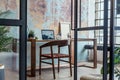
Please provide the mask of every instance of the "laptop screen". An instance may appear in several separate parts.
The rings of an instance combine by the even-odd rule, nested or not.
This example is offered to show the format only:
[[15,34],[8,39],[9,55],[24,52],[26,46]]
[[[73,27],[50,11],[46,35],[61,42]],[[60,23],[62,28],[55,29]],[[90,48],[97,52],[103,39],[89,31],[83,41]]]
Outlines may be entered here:
[[44,40],[46,40],[55,39],[54,34],[54,30],[48,30],[44,29],[46,30],[41,30],[42,38]]

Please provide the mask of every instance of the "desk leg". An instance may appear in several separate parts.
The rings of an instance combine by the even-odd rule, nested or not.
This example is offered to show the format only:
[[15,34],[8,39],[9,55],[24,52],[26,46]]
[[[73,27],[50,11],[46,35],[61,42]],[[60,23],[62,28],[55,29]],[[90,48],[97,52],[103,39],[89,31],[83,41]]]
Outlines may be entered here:
[[97,68],[97,40],[94,40],[94,68]]
[[35,57],[36,53],[36,44],[35,40],[32,40],[31,45],[31,75],[34,76],[35,76],[35,72],[36,64],[36,55]]
[[27,76],[34,77],[35,77],[35,73],[36,65],[36,43],[35,39],[32,39],[31,42],[31,73],[30,71],[31,74]]

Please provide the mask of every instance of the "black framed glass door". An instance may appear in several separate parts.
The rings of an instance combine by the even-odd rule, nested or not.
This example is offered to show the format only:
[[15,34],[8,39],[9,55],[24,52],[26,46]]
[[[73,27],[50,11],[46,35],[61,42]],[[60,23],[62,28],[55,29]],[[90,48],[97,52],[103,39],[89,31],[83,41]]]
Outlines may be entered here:
[[[4,31],[4,27],[6,31],[7,29],[8,31],[9,32],[5,35],[8,37],[11,37],[13,41],[14,37],[15,39],[16,37],[19,42],[19,51],[18,53],[14,53],[12,49],[11,48],[11,47],[13,44],[13,42],[11,41],[9,46],[9,50],[10,48],[11,50],[6,53],[8,54],[2,53],[1,52],[1,56],[3,56],[0,62],[3,63],[5,69],[4,72],[5,72],[4,77],[5,80],[11,80],[9,79],[14,80],[12,79],[21,80],[26,80],[26,51],[27,53],[26,49],[27,35],[27,0],[16,0],[12,1],[6,0],[2,0],[1,3],[1,14],[2,16],[0,18],[0,26],[2,31]],[[14,6],[11,4],[15,4],[16,2],[16,5]],[[17,7],[17,10],[14,9]],[[1,38],[1,41],[3,38],[5,37]],[[16,74],[15,76],[12,74]],[[5,40],[6,39],[2,40],[5,41]],[[13,46],[12,48],[14,48]],[[5,51],[4,49],[3,51]],[[3,4],[4,3],[6,4]],[[15,11],[17,12],[14,12]]]
[[[103,50],[102,48],[103,54],[103,66],[102,64],[103,68],[103,74],[102,78],[103,80],[107,80],[108,76],[107,78],[107,71],[108,67],[107,63],[108,51],[108,43],[107,45],[108,41],[108,0],[101,0],[104,1],[103,4],[105,6],[102,6],[104,11],[103,14],[103,25],[101,26],[91,26],[81,27],[82,25],[81,26],[82,21],[81,23],[81,17],[83,16],[78,17],[80,16],[78,15],[82,13],[81,8],[80,11],[81,11],[79,14],[78,10],[79,11],[78,5],[79,7],[78,3],[80,2],[80,5],[82,0],[78,1],[80,0],[74,0],[74,13],[73,11],[74,17],[74,22],[73,20],[74,26],[74,39],[75,37],[74,42],[74,51],[75,49],[74,54],[75,52],[74,56],[74,60],[75,58],[74,63],[74,80],[77,80],[77,71],[78,71],[77,67],[78,69],[77,64],[77,54],[78,46],[77,42],[79,41],[77,41],[79,34],[78,36],[78,32],[87,31],[89,31],[87,32],[94,30],[92,31],[97,30],[102,30],[104,35],[103,36],[103,48],[102,46]],[[90,0],[92,1],[94,0]],[[79,22],[80,20],[80,24]],[[113,65],[112,63],[111,65]],[[93,33],[92,34],[93,36]]]

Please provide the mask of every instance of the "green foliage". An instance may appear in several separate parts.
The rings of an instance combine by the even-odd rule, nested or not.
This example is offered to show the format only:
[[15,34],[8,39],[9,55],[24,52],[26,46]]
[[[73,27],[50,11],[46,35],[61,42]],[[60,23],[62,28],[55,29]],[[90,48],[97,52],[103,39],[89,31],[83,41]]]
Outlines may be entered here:
[[[116,47],[118,48],[115,48],[114,53],[114,63],[115,65],[120,64],[120,47]],[[116,74],[116,78],[117,76],[120,80],[120,73],[119,69],[115,67],[115,71],[114,69],[115,72],[114,73]],[[108,67],[107,73],[109,74],[110,68],[109,70],[110,66],[110,62],[109,64],[110,60],[109,58],[107,59],[108,61],[107,65]],[[103,74],[103,66],[101,69],[101,74]]]
[[118,76],[118,80],[120,80],[120,70],[117,68],[116,67],[114,72],[116,75],[117,78]]
[[[9,32],[8,28],[4,26],[0,26],[0,52],[3,51],[10,51],[11,50],[9,46],[10,45],[12,41],[12,37],[10,37],[6,34]],[[9,10],[5,11],[0,11],[0,18],[7,18],[7,16],[12,12]]]
[[[114,60],[115,65],[116,64],[120,64],[120,47],[116,48],[114,52],[114,58],[115,56]],[[116,75],[117,78],[118,76],[118,80],[120,80],[120,71],[116,66],[114,72]]]
[[31,30],[30,29],[29,34],[34,34],[34,32],[35,31]]
[[119,64],[120,62],[120,47],[119,47],[117,48],[116,48],[114,52],[114,58],[115,56],[114,61],[115,64]]
[[35,36],[34,31],[32,30],[30,30],[28,36],[28,38],[32,38],[30,37],[34,38]]
[[10,37],[6,34],[10,31],[5,27],[4,26],[0,26],[0,52],[3,51],[10,51],[11,50],[9,46],[10,45],[12,41],[12,37]]

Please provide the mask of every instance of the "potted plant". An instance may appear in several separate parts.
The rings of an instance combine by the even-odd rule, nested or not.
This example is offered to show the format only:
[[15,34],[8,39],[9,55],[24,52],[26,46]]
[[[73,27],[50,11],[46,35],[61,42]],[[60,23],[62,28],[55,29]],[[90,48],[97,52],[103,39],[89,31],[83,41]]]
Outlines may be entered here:
[[28,34],[28,38],[34,38],[35,36],[34,31],[32,30],[30,30]]
[[[114,64],[115,68],[114,71],[115,75],[118,79],[119,80],[120,80],[120,47],[116,47],[118,48],[115,48],[114,53],[114,62],[115,66]],[[107,65],[108,63],[108,68],[107,72],[109,75],[109,70],[110,62],[109,64],[110,60],[108,57],[108,61]],[[101,74],[103,74],[103,66],[101,69]]]

